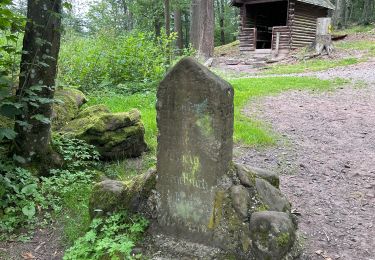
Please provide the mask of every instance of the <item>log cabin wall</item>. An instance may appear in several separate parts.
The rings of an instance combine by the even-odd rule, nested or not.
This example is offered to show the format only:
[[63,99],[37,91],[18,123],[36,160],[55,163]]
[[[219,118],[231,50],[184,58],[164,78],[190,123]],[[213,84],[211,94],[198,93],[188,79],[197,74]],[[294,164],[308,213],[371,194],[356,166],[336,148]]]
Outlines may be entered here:
[[254,51],[256,47],[255,37],[256,33],[256,30],[250,20],[249,18],[248,20],[246,9],[246,5],[242,5],[240,8],[240,21],[239,36],[238,36],[240,43],[240,50],[241,52],[248,51]]
[[277,36],[279,33],[279,43],[278,50],[286,50],[290,49],[290,27],[288,26],[274,26],[272,32],[272,50],[276,50],[277,48]]
[[296,49],[294,48],[304,47],[311,44],[315,40],[317,18],[322,17],[327,17],[328,13],[327,9],[300,2],[296,2],[295,0],[290,0],[289,7],[289,17],[288,21],[291,29],[291,48]]

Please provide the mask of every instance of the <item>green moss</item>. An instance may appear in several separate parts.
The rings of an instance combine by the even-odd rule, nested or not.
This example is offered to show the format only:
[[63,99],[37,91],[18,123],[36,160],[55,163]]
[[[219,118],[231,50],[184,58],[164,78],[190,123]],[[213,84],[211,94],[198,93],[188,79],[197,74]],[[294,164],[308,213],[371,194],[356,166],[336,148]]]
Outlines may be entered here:
[[14,120],[11,119],[7,117],[0,115],[0,127],[5,128],[9,128],[13,129],[14,127]]
[[285,232],[277,236],[276,241],[279,247],[286,247],[290,242],[290,237],[289,233]]
[[77,118],[82,118],[89,117],[93,115],[97,115],[105,113],[110,113],[110,112],[109,108],[106,105],[101,104],[95,105],[87,107],[78,113]]
[[269,209],[270,208],[266,205],[262,203],[260,204],[256,207],[255,212],[268,211]]
[[53,129],[58,129],[66,125],[70,121],[76,117],[79,111],[79,107],[82,103],[86,101],[84,94],[80,91],[75,89],[67,88],[62,89],[58,89],[55,93],[55,99],[62,102],[56,103],[53,106],[53,112],[54,110],[52,121],[52,125]]
[[223,191],[217,191],[215,195],[214,206],[212,210],[212,214],[208,225],[208,229],[214,229],[218,227],[220,223],[222,218],[223,206],[225,196],[225,192]]

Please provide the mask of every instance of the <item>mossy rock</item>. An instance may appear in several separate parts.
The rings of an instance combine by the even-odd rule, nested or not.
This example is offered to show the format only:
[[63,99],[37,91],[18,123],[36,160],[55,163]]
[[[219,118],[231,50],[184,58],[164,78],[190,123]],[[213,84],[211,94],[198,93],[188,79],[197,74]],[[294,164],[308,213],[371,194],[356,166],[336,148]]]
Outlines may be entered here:
[[62,102],[55,103],[53,106],[52,125],[52,129],[55,130],[59,129],[66,125],[70,121],[74,119],[77,115],[80,108],[87,100],[84,94],[80,91],[76,89],[70,88],[58,88],[55,93],[55,99],[56,99]]
[[127,210],[134,213],[138,213],[145,207],[144,205],[150,195],[156,184],[156,170],[149,170],[148,172],[140,175],[138,175],[127,181],[105,180],[95,185],[90,199],[89,208],[90,215],[92,218],[104,215],[110,213],[122,210]]
[[93,115],[97,115],[105,113],[109,113],[111,112],[109,108],[106,105],[102,104],[97,104],[99,105],[95,105],[87,107],[80,111],[76,117],[78,120],[78,118],[82,118],[89,117]]
[[69,137],[81,139],[96,147],[102,158],[106,160],[120,159],[140,156],[147,148],[144,138],[145,129],[141,120],[140,112],[137,110],[131,110],[130,112],[114,113],[109,113],[107,108],[103,106],[96,106],[87,108],[78,114],[77,118],[71,121],[59,131]]
[[276,188],[266,181],[262,179],[258,178],[256,180],[256,187],[258,196],[264,205],[266,206],[268,210],[275,211],[285,212],[289,213],[291,209],[291,205],[287,198],[282,194],[280,190]]
[[257,259],[267,260],[282,259],[289,253],[295,242],[296,238],[296,227],[288,214],[280,212],[268,211],[253,213],[250,222],[250,231],[254,258]]
[[236,164],[237,171],[238,177],[240,180],[241,184],[247,187],[254,186],[255,184],[255,180],[256,178],[260,178],[265,180],[275,187],[279,189],[279,177],[277,174],[270,171],[255,167],[252,167],[239,164]]

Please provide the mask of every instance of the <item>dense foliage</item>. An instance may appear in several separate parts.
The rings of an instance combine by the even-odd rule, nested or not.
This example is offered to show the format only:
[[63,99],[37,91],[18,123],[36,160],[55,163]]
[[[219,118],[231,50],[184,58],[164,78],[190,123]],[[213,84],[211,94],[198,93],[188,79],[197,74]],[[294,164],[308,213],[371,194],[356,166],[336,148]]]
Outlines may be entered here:
[[61,49],[59,64],[59,80],[63,84],[79,86],[86,91],[98,90],[104,87],[113,87],[126,91],[132,92],[152,86],[161,79],[167,68],[169,58],[167,54],[174,36],[167,37],[165,34],[156,40],[151,33],[137,32],[133,32],[128,34],[116,35],[110,32],[105,32],[88,37],[84,37],[77,35],[67,36]]
[[98,154],[93,147],[80,140],[68,139],[57,135],[54,142],[55,149],[60,152],[64,163],[60,168],[50,170],[49,177],[36,177],[33,173],[32,168],[26,169],[19,167],[9,160],[2,158],[0,162],[0,237],[5,236],[5,237],[19,228],[28,229],[32,228],[37,222],[50,221],[51,213],[58,214],[64,205],[64,198],[70,193],[82,190],[85,185],[91,185],[96,175],[94,168],[98,158]]

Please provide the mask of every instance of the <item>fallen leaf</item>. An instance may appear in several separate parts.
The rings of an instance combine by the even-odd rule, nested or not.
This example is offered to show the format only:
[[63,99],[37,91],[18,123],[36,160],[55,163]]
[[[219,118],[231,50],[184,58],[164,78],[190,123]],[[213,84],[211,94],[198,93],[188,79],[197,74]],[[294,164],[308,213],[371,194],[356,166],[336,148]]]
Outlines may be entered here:
[[26,260],[35,259],[37,258],[31,254],[33,253],[27,252],[25,253],[24,253],[21,255],[23,259],[28,259]]

